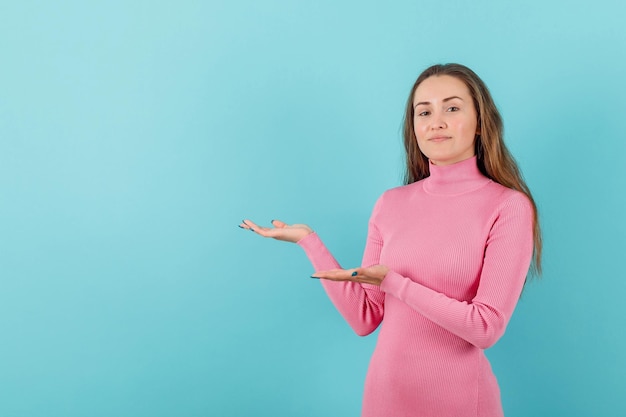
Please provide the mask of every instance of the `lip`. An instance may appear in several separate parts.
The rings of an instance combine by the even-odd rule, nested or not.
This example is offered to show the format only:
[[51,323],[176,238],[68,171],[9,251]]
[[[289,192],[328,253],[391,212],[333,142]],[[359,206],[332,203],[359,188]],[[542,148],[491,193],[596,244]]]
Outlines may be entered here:
[[427,139],[428,141],[437,142],[441,142],[451,138],[450,136],[435,136]]

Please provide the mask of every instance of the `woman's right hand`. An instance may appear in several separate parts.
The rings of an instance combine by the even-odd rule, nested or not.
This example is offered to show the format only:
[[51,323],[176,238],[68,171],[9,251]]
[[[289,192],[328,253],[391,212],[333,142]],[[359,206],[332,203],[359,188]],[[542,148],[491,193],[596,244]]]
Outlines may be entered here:
[[278,220],[272,220],[271,224],[274,227],[261,227],[249,220],[244,220],[239,226],[240,228],[250,230],[264,237],[295,243],[313,232],[313,230],[308,226],[304,224],[296,224],[290,225]]

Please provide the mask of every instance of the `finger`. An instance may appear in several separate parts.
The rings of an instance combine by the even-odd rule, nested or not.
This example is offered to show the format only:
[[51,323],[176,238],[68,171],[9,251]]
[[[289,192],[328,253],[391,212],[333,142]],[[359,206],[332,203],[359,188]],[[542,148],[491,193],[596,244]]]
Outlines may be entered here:
[[240,223],[239,227],[249,230],[251,229],[258,228],[258,227],[255,223],[250,220],[246,219],[245,219]]
[[358,278],[353,281],[362,284],[367,284],[380,286],[380,281],[372,278]]
[[275,238],[281,240],[284,233],[281,228],[271,228],[260,226],[249,220],[244,220],[244,224],[248,226],[248,229],[263,237],[270,238]]
[[274,227],[279,228],[283,228],[289,225],[279,220],[272,220],[271,223]]
[[312,276],[314,278],[319,278],[337,281],[342,281],[351,280],[353,277],[351,270],[335,269],[334,270],[320,271],[315,272]]
[[336,282],[351,282],[360,283],[361,281],[356,278],[357,277],[345,276],[328,276],[316,277],[312,276],[312,278],[318,278],[324,280]]
[[345,272],[345,270],[343,269],[333,269],[329,270],[317,271],[312,275],[318,276],[325,275],[331,275],[343,272]]
[[265,230],[269,230],[267,228],[260,226],[256,224],[250,220],[246,219],[245,218],[239,226],[245,229],[250,230],[259,234],[263,234]]
[[362,272],[364,271],[360,268],[356,268],[349,270],[350,272],[350,280],[354,282],[362,283],[366,283],[368,281],[369,277]]
[[311,278],[315,278],[323,280],[331,281],[336,282],[342,282],[355,281],[350,277],[328,276],[311,276]]
[[382,277],[377,274],[372,274],[372,268],[355,268],[352,273],[352,281],[357,282],[363,284],[369,284],[373,285],[380,286],[384,277]]

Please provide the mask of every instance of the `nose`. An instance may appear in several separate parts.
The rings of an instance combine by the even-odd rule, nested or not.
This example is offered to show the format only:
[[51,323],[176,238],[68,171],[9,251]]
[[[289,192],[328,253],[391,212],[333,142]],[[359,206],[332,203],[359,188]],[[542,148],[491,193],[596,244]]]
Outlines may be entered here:
[[441,113],[438,112],[433,114],[431,129],[436,130],[446,128],[447,126]]

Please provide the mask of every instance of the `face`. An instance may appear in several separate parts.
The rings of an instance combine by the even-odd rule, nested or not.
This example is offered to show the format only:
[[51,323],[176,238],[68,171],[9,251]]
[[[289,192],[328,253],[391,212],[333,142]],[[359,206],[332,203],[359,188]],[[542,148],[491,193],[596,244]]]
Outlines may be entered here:
[[478,128],[477,113],[469,90],[463,81],[447,75],[429,77],[418,86],[413,96],[414,116],[414,130],[420,150],[434,165],[449,165],[469,158],[475,155],[474,145],[475,137],[479,133]]

